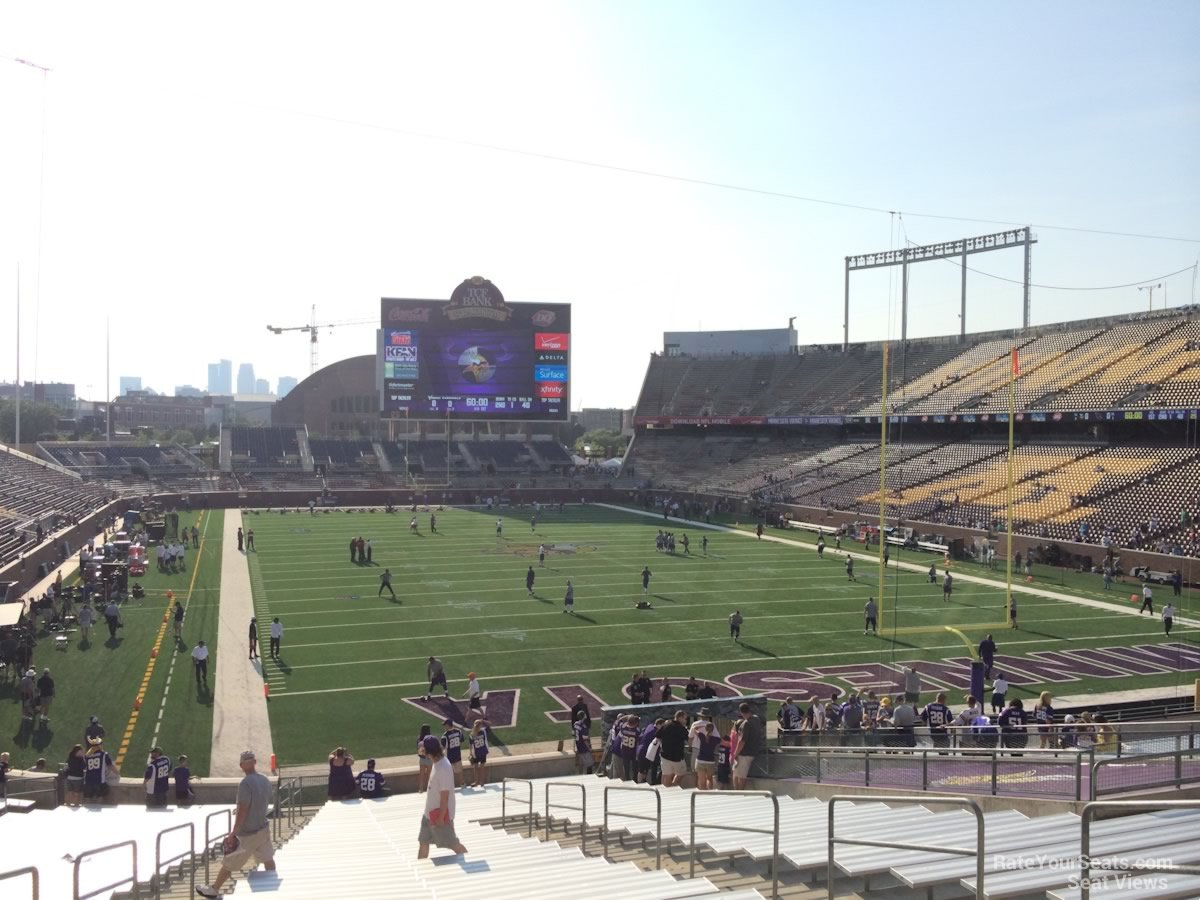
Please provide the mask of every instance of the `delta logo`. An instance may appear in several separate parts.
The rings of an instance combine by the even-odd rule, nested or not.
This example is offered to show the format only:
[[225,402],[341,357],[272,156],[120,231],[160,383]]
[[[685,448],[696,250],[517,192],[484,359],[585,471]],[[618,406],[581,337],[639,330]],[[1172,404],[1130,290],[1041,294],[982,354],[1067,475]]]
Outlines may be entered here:
[[566,387],[565,383],[557,382],[540,382],[536,385],[539,399],[560,399],[566,397]]
[[540,333],[535,333],[535,350],[556,350],[565,351],[569,349],[569,334],[565,333]]

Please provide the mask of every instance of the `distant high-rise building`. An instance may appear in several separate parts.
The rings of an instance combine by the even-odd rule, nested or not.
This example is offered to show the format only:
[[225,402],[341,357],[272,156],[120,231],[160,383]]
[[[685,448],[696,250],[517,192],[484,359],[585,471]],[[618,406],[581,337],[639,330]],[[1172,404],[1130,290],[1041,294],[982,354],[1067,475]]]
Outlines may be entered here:
[[125,395],[132,391],[138,391],[142,390],[142,378],[139,376],[120,376],[119,381],[119,391],[120,395]]
[[278,380],[277,393],[278,397],[282,399],[298,384],[298,380],[294,377],[290,376],[281,376]]
[[216,363],[208,364],[208,394],[229,395],[233,393],[232,378],[232,361],[223,359]]
[[174,390],[175,397],[196,397],[203,396],[203,391],[191,385],[177,385]]
[[241,394],[251,394],[255,393],[255,377],[253,364],[249,363],[243,363],[238,366],[237,385],[236,393]]
[[270,387],[269,380],[264,378],[255,378],[255,388],[254,393],[260,395],[268,395],[270,392]]

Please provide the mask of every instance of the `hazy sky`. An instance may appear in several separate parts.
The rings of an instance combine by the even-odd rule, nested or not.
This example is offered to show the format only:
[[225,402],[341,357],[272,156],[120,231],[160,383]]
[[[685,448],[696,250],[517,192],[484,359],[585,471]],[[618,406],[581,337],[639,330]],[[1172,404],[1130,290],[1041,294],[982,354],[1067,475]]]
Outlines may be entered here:
[[[780,327],[795,315],[803,342],[839,342],[845,255],[1001,230],[981,219],[1035,225],[1034,282],[1084,288],[1138,282],[1191,266],[1200,254],[1200,4],[1191,2],[945,4],[664,2],[67,4],[41,1],[0,5],[0,381],[14,379],[17,266],[22,274],[22,377],[75,382],[84,397],[104,395],[104,322],[112,321],[112,377],[137,374],[158,391],[205,382],[208,361],[254,362],[258,376],[308,375],[308,342],[301,334],[271,335],[264,326],[324,322],[378,320],[380,297],[445,297],[467,275],[490,277],[509,299],[574,303],[573,406],[631,405],[663,330]],[[943,262],[913,269],[909,335],[952,334],[958,330],[958,270]],[[1102,291],[1033,290],[1034,324],[1147,308],[1148,294],[1129,287]],[[883,271],[853,279],[851,339],[878,339],[898,335],[898,283]],[[967,326],[979,330],[1020,325],[1020,286],[972,274]],[[373,328],[353,324],[320,334],[320,364],[373,350]],[[617,167],[885,210],[874,212],[607,169]],[[1154,293],[1154,305],[1190,303],[1195,288],[1190,267]],[[1020,252],[973,256],[976,269],[1019,279]],[[1182,238],[1144,239],[1054,229],[1051,225]],[[13,57],[53,68],[46,77]]]

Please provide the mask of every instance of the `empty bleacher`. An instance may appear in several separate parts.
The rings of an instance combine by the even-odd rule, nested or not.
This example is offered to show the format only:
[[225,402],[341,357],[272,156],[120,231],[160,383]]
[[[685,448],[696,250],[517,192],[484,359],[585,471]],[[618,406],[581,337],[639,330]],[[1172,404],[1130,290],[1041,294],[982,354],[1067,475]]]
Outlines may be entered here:
[[372,441],[364,439],[325,439],[310,437],[308,442],[314,465],[325,465],[328,471],[347,469],[358,471],[378,470],[378,459]]
[[[0,872],[30,865],[38,869],[41,898],[69,898],[75,896],[91,896],[105,886],[112,886],[98,895],[110,897],[113,887],[128,894],[133,887],[132,853],[128,846],[84,858],[80,861],[78,893],[73,892],[74,862],[85,851],[131,840],[137,847],[136,877],[143,896],[154,896],[144,887],[153,884],[156,873],[156,836],[165,829],[192,824],[194,831],[183,829],[162,837],[161,859],[203,853],[206,817],[233,807],[214,805],[175,807],[149,811],[138,805],[108,805],[101,807],[66,807],[0,816],[0,845],[9,848],[0,864]],[[9,897],[33,896],[22,893],[23,885],[16,880],[0,882],[0,894]],[[223,814],[213,818],[213,831],[220,822],[227,828],[229,817]],[[161,874],[166,874],[169,868],[164,864]]]
[[176,478],[202,475],[203,464],[182,446],[173,443],[159,444],[76,442],[42,442],[37,446],[42,454],[55,463],[78,473],[86,479],[107,480]]
[[[890,351],[888,411],[915,414],[945,414],[958,411],[1001,412],[1008,408],[1008,386],[1011,374],[1010,349],[1017,347],[1021,372],[1016,384],[1017,408],[1061,410],[1194,407],[1200,387],[1200,323],[1184,313],[1077,327],[1055,326],[1018,335],[990,338],[965,346],[943,340],[910,341],[906,349]],[[827,347],[802,348],[798,354],[773,356],[652,357],[636,411],[637,416],[776,416],[839,414],[880,416],[882,351],[879,345],[852,345],[849,352]]]
[[231,431],[231,451],[234,468],[239,471],[291,469],[300,469],[302,464],[299,438],[295,427],[258,427],[234,426],[227,430]]
[[55,521],[67,521],[86,515],[106,502],[111,495],[103,486],[83,481],[25,455],[15,453],[4,447],[0,452],[0,563],[7,562],[36,544],[36,525],[41,523],[47,533]]
[[[236,882],[232,897],[268,895],[297,900],[329,896],[467,898],[480,896],[665,898],[707,896],[728,900],[770,896],[774,878],[781,896],[803,898],[825,896],[876,898],[954,896],[973,889],[977,859],[926,849],[894,849],[838,843],[833,849],[834,881],[828,885],[830,809],[823,800],[775,795],[779,818],[777,859],[773,801],[765,797],[631,785],[588,776],[566,776],[459,791],[455,829],[468,851],[463,857],[434,847],[430,859],[415,860],[418,827],[425,800],[420,794],[325,804],[302,831],[276,853],[278,873],[255,872]],[[1065,896],[1078,870],[1082,839],[1081,817],[1067,810],[1034,817],[1008,808],[983,813],[985,897]],[[839,801],[833,818],[837,839],[973,848],[978,820],[969,809],[907,802],[881,796]],[[1188,864],[1200,858],[1200,808],[1176,808],[1117,816],[1089,824],[1093,856],[1132,859],[1154,856]],[[1188,897],[1194,875],[1162,874],[1163,893],[1130,895]],[[607,812],[609,858],[603,858],[601,827]],[[504,796],[508,820],[505,830],[498,830]],[[697,878],[687,878],[694,847]]]

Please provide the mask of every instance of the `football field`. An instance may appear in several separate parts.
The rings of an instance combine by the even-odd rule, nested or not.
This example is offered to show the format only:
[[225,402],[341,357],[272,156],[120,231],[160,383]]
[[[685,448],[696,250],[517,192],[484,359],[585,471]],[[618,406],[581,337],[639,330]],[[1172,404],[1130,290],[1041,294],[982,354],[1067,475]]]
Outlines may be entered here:
[[[949,603],[925,573],[889,568],[879,636],[863,634],[863,604],[879,590],[877,566],[860,559],[852,582],[832,544],[821,560],[810,546],[792,546],[725,530],[710,530],[603,506],[543,509],[533,530],[530,508],[501,511],[450,509],[437,513],[437,534],[430,531],[430,513],[418,512],[419,532],[410,533],[410,512],[245,513],[245,525],[255,530],[257,551],[247,555],[263,643],[271,617],[278,616],[285,627],[281,659],[265,661],[273,739],[282,766],[318,762],[337,744],[361,757],[409,754],[422,722],[440,729],[441,718],[470,719],[463,699],[468,671],[478,672],[496,744],[511,744],[563,738],[565,710],[582,691],[592,703],[621,704],[632,671],[646,669],[656,683],[669,676],[678,699],[689,676],[714,683],[722,694],[771,692],[806,694],[889,683],[903,664],[922,660],[930,689],[944,685],[959,702],[972,649],[989,629],[999,645],[999,666],[1011,666],[1012,696],[1034,697],[1042,688],[1065,694],[1191,683],[1200,664],[1196,631],[1179,623],[1168,639],[1158,618],[1128,616],[1130,585],[1103,596],[1098,579],[1065,586],[1094,604],[1019,594],[1020,631],[1003,628],[1004,586],[958,580]],[[451,697],[426,700],[426,660],[432,654],[444,661]],[[660,527],[691,538],[691,554],[655,552],[655,534]],[[359,536],[372,542],[371,564],[350,562],[349,542]],[[731,640],[727,618],[737,608],[745,618],[740,641]],[[637,609],[644,566],[652,570],[647,609]],[[567,579],[575,587],[575,615],[562,613]],[[929,555],[898,553],[892,559],[929,567]],[[380,590],[380,573],[391,569],[396,600]],[[525,588],[528,566],[537,575],[532,597]],[[1001,574],[955,565],[955,573]],[[544,568],[536,558],[539,544],[548,548]],[[1170,589],[1157,589],[1159,609]]]

